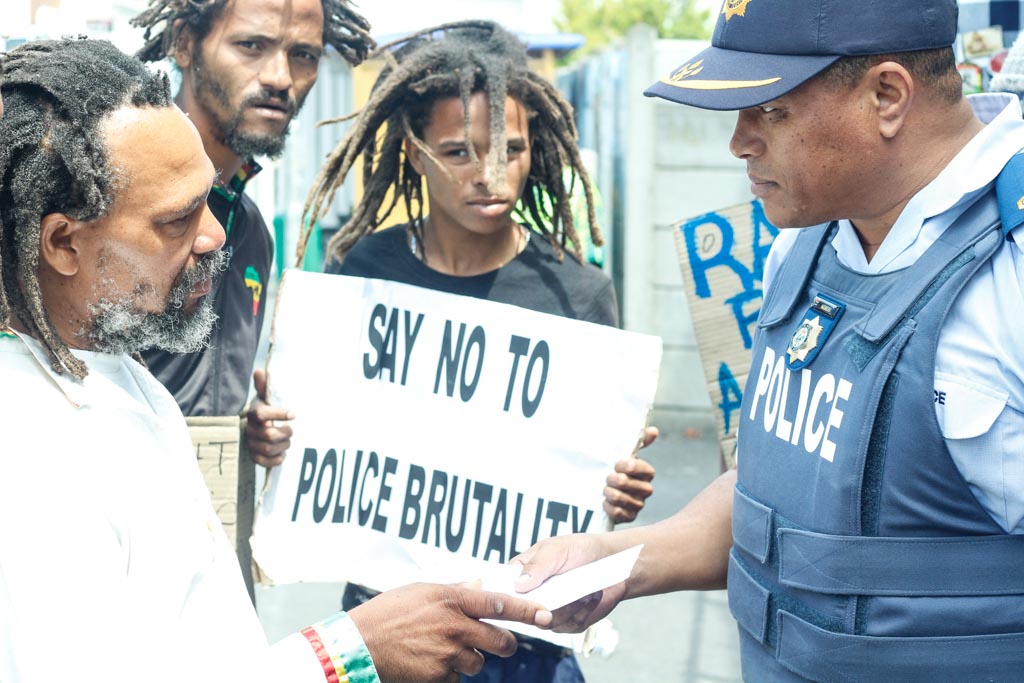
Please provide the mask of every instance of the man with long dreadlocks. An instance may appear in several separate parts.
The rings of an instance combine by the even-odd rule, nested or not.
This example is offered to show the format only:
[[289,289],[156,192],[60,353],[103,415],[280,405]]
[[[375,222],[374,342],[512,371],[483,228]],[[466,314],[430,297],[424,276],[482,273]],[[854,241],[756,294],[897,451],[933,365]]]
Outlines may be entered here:
[[273,681],[450,682],[483,666],[482,650],[507,655],[516,648],[512,634],[476,619],[497,617],[545,625],[552,617],[529,602],[459,586],[412,585],[389,592],[347,614],[336,615],[269,647],[245,589],[239,567],[198,470],[183,416],[168,391],[130,355],[147,346],[190,352],[203,344],[212,325],[211,285],[223,263],[225,234],[206,204],[216,174],[194,126],[171,101],[168,80],[103,41],[65,40],[28,43],[11,52],[3,66],[2,95],[10,106],[0,121],[0,413],[4,420],[0,473],[0,680],[11,683],[47,682],[72,677],[89,681]]
[[[534,310],[605,325],[618,324],[615,296],[611,280],[593,266],[581,264],[579,246],[566,256],[566,244],[578,245],[569,200],[573,181],[583,184],[592,241],[601,244],[589,181],[579,154],[571,108],[551,85],[527,68],[526,47],[514,36],[492,22],[470,21],[420,31],[393,54],[381,49],[390,61],[377,80],[368,103],[321,172],[305,210],[319,219],[357,159],[362,154],[365,192],[353,215],[331,240],[328,272],[384,279],[521,306]],[[583,678],[571,650],[533,639],[521,638],[521,650],[510,660],[489,659],[483,673],[472,680],[575,683]],[[629,458],[619,462],[605,489],[605,510],[613,521],[632,521],[652,491],[653,467],[643,459]],[[412,222],[378,231],[399,202],[404,201]],[[374,594],[361,586],[348,586],[343,603],[347,608]],[[516,220],[515,208],[521,199],[539,235]],[[430,213],[424,214],[424,180]],[[567,164],[573,173],[562,175]],[[657,433],[651,429],[648,444]]]
[[[213,299],[218,318],[209,346],[187,355],[156,349],[143,353],[150,370],[167,386],[186,415],[231,415],[240,413],[247,400],[265,309],[272,257],[272,238],[254,202],[245,193],[246,184],[260,169],[253,157],[277,157],[283,150],[289,126],[316,80],[319,61],[329,46],[352,64],[358,64],[373,45],[368,23],[342,0],[150,0],[150,7],[132,22],[145,30],[145,45],[137,54],[144,62],[171,58],[181,73],[181,86],[175,101],[198,128],[206,151],[220,175],[208,203],[227,232],[228,270],[214,285]],[[285,451],[291,431],[287,424],[276,426],[272,421],[287,420],[289,411],[257,401],[249,412],[247,429],[250,452],[258,462]],[[259,397],[264,395],[265,378],[261,370],[254,376]]]

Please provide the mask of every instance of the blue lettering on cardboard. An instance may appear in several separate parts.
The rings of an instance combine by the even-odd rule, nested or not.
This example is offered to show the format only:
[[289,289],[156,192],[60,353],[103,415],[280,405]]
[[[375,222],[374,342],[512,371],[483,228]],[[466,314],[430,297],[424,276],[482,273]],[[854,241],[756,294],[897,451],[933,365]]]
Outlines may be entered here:
[[[767,220],[760,202],[752,200],[750,218],[752,233],[752,244],[741,253],[736,244],[736,232],[728,217],[716,212],[705,214],[683,224],[681,228],[697,297],[705,299],[718,295],[729,309],[736,323],[744,348],[751,349],[753,342],[752,329],[759,316],[763,296],[762,285],[764,264],[778,230]],[[731,415],[741,407],[742,390],[728,365],[722,361],[719,366],[718,383],[722,398],[718,406],[724,416],[725,434],[731,434]],[[732,280],[727,292],[713,292],[708,274],[716,268],[727,268],[736,276],[740,286],[738,292]]]
[[739,410],[742,404],[742,391],[727,364],[722,361],[719,368],[718,382],[722,399],[718,406],[722,411],[724,416],[724,430],[726,434],[731,434],[731,418],[732,412]]

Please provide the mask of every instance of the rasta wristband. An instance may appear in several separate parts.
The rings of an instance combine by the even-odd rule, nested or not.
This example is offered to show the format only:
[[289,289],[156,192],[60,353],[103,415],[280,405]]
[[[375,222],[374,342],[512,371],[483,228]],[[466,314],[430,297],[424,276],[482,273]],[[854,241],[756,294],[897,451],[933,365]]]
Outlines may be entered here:
[[301,632],[312,648],[323,670],[327,683],[380,683],[371,658],[355,626],[345,613],[341,613],[326,620],[305,628]]
[[310,644],[314,651],[323,669],[327,683],[348,683],[349,679],[343,663],[339,658],[332,657],[327,651],[318,632],[312,627],[307,627],[300,631]]

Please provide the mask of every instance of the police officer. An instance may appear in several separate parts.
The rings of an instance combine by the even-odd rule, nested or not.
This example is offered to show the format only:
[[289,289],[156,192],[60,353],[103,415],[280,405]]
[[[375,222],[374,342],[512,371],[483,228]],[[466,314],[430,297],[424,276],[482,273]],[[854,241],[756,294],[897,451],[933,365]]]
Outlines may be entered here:
[[523,554],[522,590],[555,573],[638,543],[646,544],[629,580],[557,613],[556,629],[572,630],[600,618],[622,599],[687,588],[729,588],[729,606],[739,625],[743,676],[750,681],[850,681],[1019,680],[1024,664],[1024,353],[1024,178],[1021,172],[1024,125],[1017,97],[993,93],[963,98],[952,50],[959,11],[954,0],[911,0],[881,4],[867,0],[725,0],[710,47],[649,88],[645,94],[707,109],[739,110],[730,151],[746,162],[752,189],[772,223],[783,229],[765,267],[765,293],[742,410],[737,470],[725,473],[674,517],[656,525],[602,535],[552,539]]

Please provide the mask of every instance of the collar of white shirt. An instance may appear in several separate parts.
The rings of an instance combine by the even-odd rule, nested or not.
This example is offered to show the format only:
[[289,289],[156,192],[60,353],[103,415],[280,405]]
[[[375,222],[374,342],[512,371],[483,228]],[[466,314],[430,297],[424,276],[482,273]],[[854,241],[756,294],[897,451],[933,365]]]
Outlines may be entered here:
[[[53,368],[47,352],[40,343],[29,335],[12,331],[12,333],[23,346],[24,352],[31,356],[40,369],[76,408],[82,408],[91,404],[95,398],[91,389],[91,383],[88,377],[84,380],[80,380],[67,373],[57,373]],[[90,371],[111,375],[115,375],[127,365],[124,361],[126,357],[112,354],[72,349],[71,353],[86,364]]]
[[[986,126],[954,158],[939,175],[909,201],[869,264],[866,259],[861,244],[849,220],[840,220],[837,234],[832,243],[841,263],[857,272],[868,274],[890,272],[911,265],[952,223],[970,205],[970,201],[990,186],[1010,158],[1024,147],[1024,122],[1018,96],[1005,93],[985,93],[967,97],[976,115]],[[1018,246],[1024,247],[1024,236],[1015,236]]]

